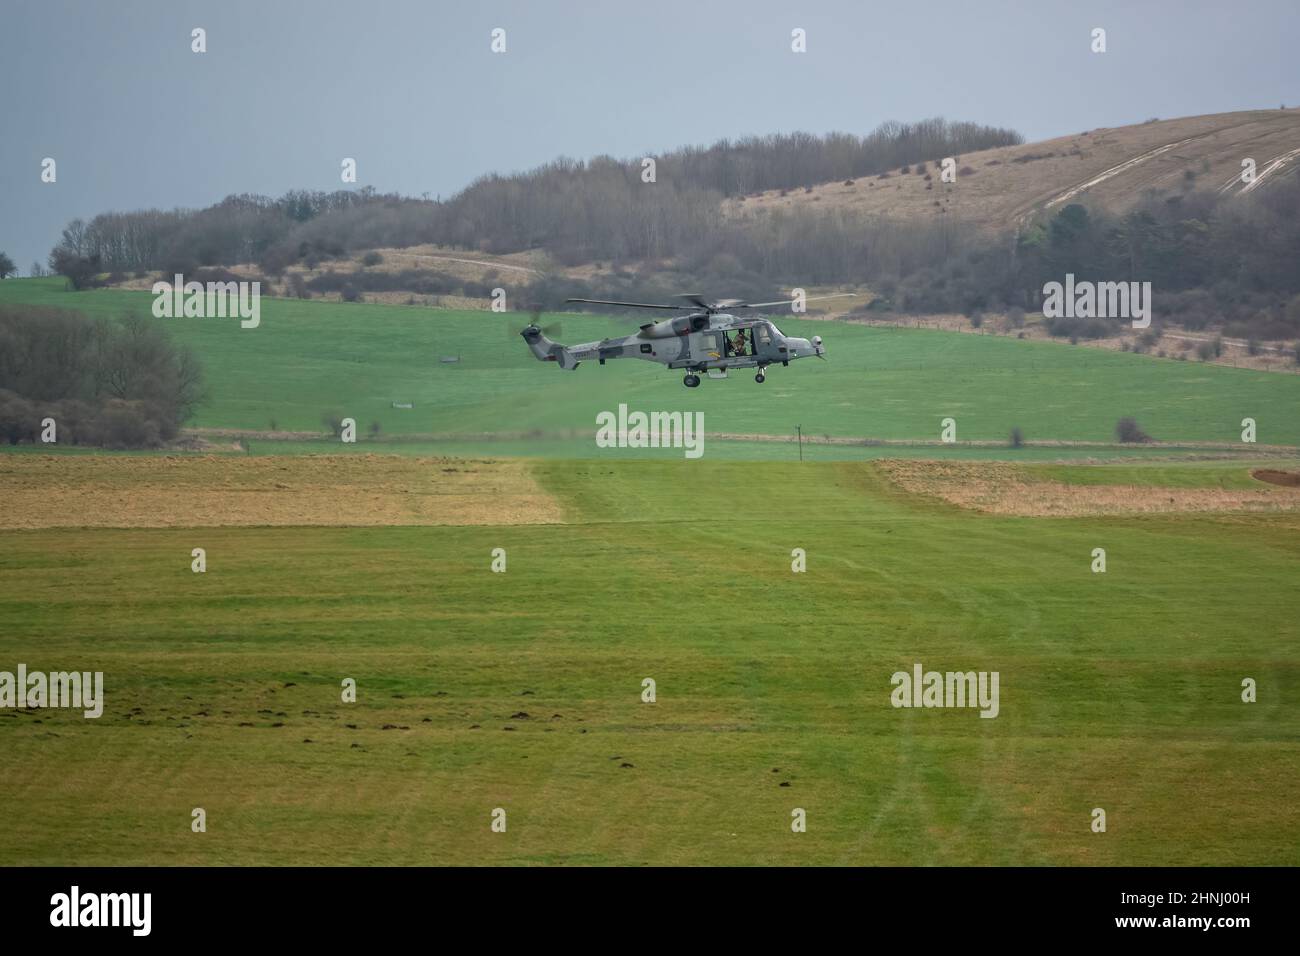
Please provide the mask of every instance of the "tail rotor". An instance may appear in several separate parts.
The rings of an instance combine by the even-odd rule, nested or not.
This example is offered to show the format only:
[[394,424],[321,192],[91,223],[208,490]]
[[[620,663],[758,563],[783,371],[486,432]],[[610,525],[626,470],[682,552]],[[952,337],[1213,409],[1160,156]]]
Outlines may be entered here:
[[503,325],[504,338],[514,341],[515,337],[534,329],[549,337],[560,337],[562,333],[562,324],[558,321],[545,325],[540,324],[543,311],[542,306],[534,304],[530,308],[530,323],[526,326],[520,327],[508,319]]

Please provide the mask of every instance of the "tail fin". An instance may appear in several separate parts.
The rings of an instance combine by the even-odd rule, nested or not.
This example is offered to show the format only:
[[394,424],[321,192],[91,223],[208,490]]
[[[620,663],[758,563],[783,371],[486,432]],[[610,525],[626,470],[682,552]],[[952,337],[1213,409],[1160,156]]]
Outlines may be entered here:
[[542,361],[556,361],[562,370],[575,370],[579,363],[564,345],[550,341],[537,325],[530,325],[520,333],[536,358]]

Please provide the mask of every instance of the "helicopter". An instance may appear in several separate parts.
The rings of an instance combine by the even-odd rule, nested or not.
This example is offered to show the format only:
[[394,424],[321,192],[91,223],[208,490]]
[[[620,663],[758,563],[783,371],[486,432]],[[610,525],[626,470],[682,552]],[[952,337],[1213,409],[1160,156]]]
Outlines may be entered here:
[[794,359],[814,356],[826,360],[821,337],[803,338],[785,336],[770,319],[764,317],[742,318],[731,314],[729,310],[764,308],[822,299],[852,297],[854,293],[839,293],[808,298],[755,303],[730,298],[710,303],[697,293],[675,296],[685,301],[683,305],[640,303],[578,298],[565,299],[566,303],[573,303],[675,311],[687,313],[644,324],[635,334],[568,346],[551,341],[535,320],[520,333],[537,360],[555,362],[561,370],[572,371],[584,360],[596,359],[603,366],[608,359],[633,358],[657,362],[671,369],[685,369],[684,386],[694,388],[701,384],[701,372],[714,379],[725,379],[730,368],[756,368],[755,382],[764,383],[767,366],[778,363],[785,367]]

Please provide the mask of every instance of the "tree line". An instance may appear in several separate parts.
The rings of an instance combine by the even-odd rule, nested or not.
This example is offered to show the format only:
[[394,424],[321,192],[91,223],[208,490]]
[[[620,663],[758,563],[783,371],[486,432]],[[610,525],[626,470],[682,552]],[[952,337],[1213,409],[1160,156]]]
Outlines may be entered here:
[[39,441],[45,419],[53,419],[55,443],[125,448],[156,447],[176,437],[180,427],[203,396],[202,372],[197,359],[188,349],[175,345],[160,324],[130,313],[117,320],[92,320],[77,311],[35,306],[0,306],[0,438],[10,444]]
[[833,179],[876,174],[905,163],[1023,142],[1013,130],[932,118],[918,123],[887,122],[868,135],[791,133],[720,141],[710,146],[684,147],[654,156],[654,182],[643,182],[643,158],[560,159],[527,172],[484,176],[447,201],[377,193],[369,188],[328,192],[294,191],[277,198],[237,194],[202,210],[147,210],[108,213],[69,223],[51,257],[50,267],[65,274],[81,262],[83,272],[186,271],[195,267],[257,262],[273,276],[294,262],[318,262],[368,248],[429,243],[499,253],[543,248],[561,263],[672,257],[717,226],[722,199],[770,189],[805,187]]
[[[1300,178],[1294,175],[1245,197],[1201,191],[1149,197],[1122,214],[1074,203],[1012,236],[963,235],[953,251],[908,273],[898,273],[881,285],[886,297],[876,306],[912,312],[1004,312],[1009,309],[1041,310],[1044,285],[1073,273],[1076,281],[1152,283],[1155,321],[1171,321],[1194,330],[1220,325],[1227,336],[1281,340],[1300,335]],[[1058,336],[1099,337],[1115,334],[1122,319],[1059,319],[1050,328]]]

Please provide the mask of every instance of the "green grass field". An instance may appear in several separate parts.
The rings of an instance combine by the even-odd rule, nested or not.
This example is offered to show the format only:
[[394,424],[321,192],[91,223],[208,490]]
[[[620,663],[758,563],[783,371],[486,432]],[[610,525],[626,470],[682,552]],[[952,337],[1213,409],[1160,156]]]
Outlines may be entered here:
[[[1116,420],[1133,415],[1150,435],[1163,442],[1239,442],[1243,417],[1257,419],[1259,443],[1300,446],[1300,376],[1266,373],[1001,337],[777,319],[787,333],[825,337],[828,362],[807,360],[774,370],[761,387],[747,373],[687,391],[679,374],[653,364],[630,360],[582,367],[570,374],[534,360],[518,337],[505,334],[506,324],[526,325],[527,315],[263,298],[260,328],[244,330],[232,319],[161,319],[198,354],[207,371],[210,399],[191,424],[196,426],[321,431],[323,414],[332,411],[355,418],[361,438],[375,421],[386,435],[457,435],[541,432],[554,440],[571,433],[594,434],[596,413],[617,408],[702,411],[711,433],[790,435],[800,423],[805,434],[936,441],[944,417],[956,419],[958,440],[1004,441],[1014,426],[1029,440],[1112,441]],[[110,290],[67,292],[61,279],[25,279],[0,282],[0,304],[21,302],[75,308],[97,316],[150,310],[150,293]],[[633,322],[565,314],[561,340],[570,343],[632,331]],[[504,442],[499,454],[576,454],[570,441],[516,451]],[[443,355],[460,355],[459,365],[440,364]],[[393,401],[414,403],[412,410],[393,410]]]
[[[606,449],[595,447],[591,438],[473,439],[410,440],[388,437],[376,442],[362,438],[350,445],[327,439],[299,440],[242,439],[240,448],[221,446],[204,451],[148,450],[115,451],[111,454],[147,457],[217,455],[295,456],[300,455],[396,455],[426,457],[515,457],[608,460],[682,460],[682,449]],[[1207,453],[1203,448],[1134,445],[1099,448],[1095,446],[1027,445],[1019,449],[961,444],[844,445],[804,442],[802,452],[804,461],[861,461],[888,458],[922,458],[930,460],[1000,460],[1028,463],[1147,461],[1155,465],[1173,460],[1195,462]],[[707,439],[704,452],[710,460],[799,461],[799,450],[793,437],[786,442]],[[1253,486],[1243,466],[1277,467],[1288,460],[1285,455],[1266,458],[1252,456],[1249,445],[1237,453],[1224,450],[1213,451],[1214,460],[1230,459],[1240,487]],[[20,445],[0,448],[0,454],[53,455],[97,455],[105,452],[96,447]]]
[[[13,530],[0,522],[0,670],[103,670],[105,716],[0,708],[0,749],[6,759],[0,864],[1300,864],[1298,579],[1300,513],[1052,518],[992,517],[905,493],[885,479],[875,457],[1007,458],[1025,462],[1025,474],[1077,485],[1240,490],[1256,487],[1249,465],[1296,468],[1295,455],[1168,461],[1170,449],[1129,448],[1119,463],[1116,448],[805,445],[750,441],[710,441],[699,462],[674,451],[599,451],[591,440],[596,412],[616,408],[704,410],[707,432],[856,436],[926,442],[951,415],[961,440],[1003,441],[1014,425],[1030,440],[1107,441],[1124,414],[1162,442],[1237,442],[1243,416],[1257,419],[1260,443],[1300,446],[1300,378],[985,336],[781,320],[786,332],[824,335],[831,359],[774,370],[763,387],[746,375],[687,392],[676,373],[633,361],[560,373],[502,334],[502,315],[264,299],[261,329],[240,331],[236,320],[169,320],[205,363],[211,396],[196,426],[317,431],[329,409],[358,419],[360,443],[251,440],[251,455],[282,454],[285,484],[318,453],[381,454],[520,456],[565,517],[549,525]],[[891,707],[891,674],[919,662],[928,670],[998,671],[1001,713]],[[0,301],[64,306],[102,315],[149,307],[148,293],[64,291],[59,279],[0,282]],[[563,316],[565,342],[627,328],[604,318]],[[366,442],[370,421],[406,441]],[[791,549],[807,549],[807,573],[791,573]],[[507,549],[508,572],[490,572],[492,549]],[[207,549],[207,573],[190,572],[194,547]],[[807,833],[791,833],[792,809],[807,810]],[[357,703],[339,700],[345,677],[358,681]],[[207,833],[190,832],[194,807],[207,811]],[[1089,571],[1096,547],[1107,549],[1107,573]],[[1106,809],[1107,833],[1090,831],[1095,807]],[[495,807],[507,810],[507,832],[489,829]],[[642,703],[642,679],[657,681],[657,702]],[[1258,702],[1240,700],[1245,677],[1257,681]]]
[[[1300,861],[1300,812],[1291,794],[1300,765],[1295,586],[1300,553],[1297,516],[1055,520],[991,518],[902,497],[868,463],[590,462],[537,462],[539,480],[565,505],[567,524],[531,527],[6,532],[0,535],[0,659],[9,667],[103,669],[108,705],[98,722],[62,711],[0,712],[7,785],[0,789],[0,863],[388,863],[1295,864]],[[1002,713],[991,721],[970,710],[898,710],[889,705],[890,675],[919,661],[936,670],[998,670]],[[190,573],[191,548],[207,548],[209,572]],[[1108,573],[1090,573],[1090,550],[1108,549]],[[358,680],[358,703],[340,703],[342,678]],[[191,808],[207,810],[208,833],[190,833]],[[807,549],[808,573],[790,573],[793,547]],[[490,572],[490,550],[507,549],[508,572]],[[1240,702],[1242,678],[1258,681],[1258,703]],[[1093,807],[1107,810],[1108,832],[1089,831]],[[507,809],[507,833],[489,831],[493,808]],[[791,833],[790,811],[807,810],[808,832]],[[657,703],[640,702],[644,677],[657,681]],[[737,502],[777,509],[768,515],[738,513]]]

